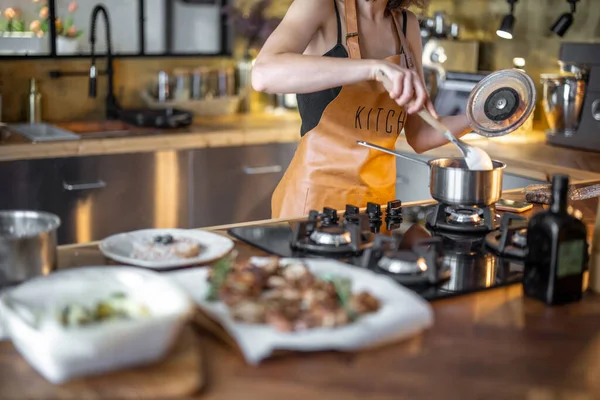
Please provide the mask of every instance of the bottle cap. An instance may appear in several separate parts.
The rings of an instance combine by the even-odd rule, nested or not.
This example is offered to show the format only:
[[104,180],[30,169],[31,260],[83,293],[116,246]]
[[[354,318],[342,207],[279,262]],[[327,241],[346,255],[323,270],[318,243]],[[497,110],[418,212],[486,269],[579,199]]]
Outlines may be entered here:
[[560,190],[564,189],[567,190],[569,185],[569,175],[557,174],[552,176],[552,187],[556,190]]

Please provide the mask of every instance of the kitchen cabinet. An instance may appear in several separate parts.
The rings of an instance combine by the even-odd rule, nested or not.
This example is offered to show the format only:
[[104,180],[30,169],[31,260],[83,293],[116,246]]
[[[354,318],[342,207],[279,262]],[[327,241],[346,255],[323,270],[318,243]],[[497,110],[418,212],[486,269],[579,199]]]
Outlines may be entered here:
[[137,229],[161,227],[189,227],[188,211],[189,152],[168,152],[124,154],[4,162],[0,163],[0,209],[27,209],[51,212],[61,217],[61,225],[57,234],[59,244],[88,242],[102,239],[112,234]]
[[257,145],[215,148],[195,150],[192,156],[192,168],[194,177],[192,199],[194,205],[191,222],[192,226],[201,227],[268,219],[271,215],[271,195],[292,159],[297,143],[273,143]]
[[138,229],[153,228],[188,228],[189,152],[164,151],[166,152],[124,154],[66,158],[61,168],[62,185],[60,205],[64,228],[58,239],[64,243],[77,243],[101,239],[112,234]]
[[396,197],[404,202],[417,201],[422,200],[431,199],[429,188],[429,168],[411,161],[399,158],[396,158],[397,173],[396,180]]
[[270,202],[272,193],[293,157],[296,143],[271,144],[175,151],[169,151],[0,162],[0,209],[27,209],[51,212],[61,217],[61,226],[58,231],[58,244],[77,243],[99,240],[116,233],[147,228],[194,228],[271,218]]
[[60,194],[61,182],[60,172],[61,160],[57,159],[38,159],[36,160],[23,160],[0,163],[0,209],[25,209],[52,212],[56,212],[55,205]]

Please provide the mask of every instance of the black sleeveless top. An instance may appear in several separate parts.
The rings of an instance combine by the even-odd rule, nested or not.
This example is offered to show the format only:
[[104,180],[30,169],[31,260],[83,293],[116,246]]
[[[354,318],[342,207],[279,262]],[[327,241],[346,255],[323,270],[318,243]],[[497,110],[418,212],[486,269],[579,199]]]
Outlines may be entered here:
[[[342,87],[336,87],[315,92],[296,94],[299,113],[301,117],[301,136],[303,136],[308,132],[315,128],[318,124],[326,107],[339,95]],[[342,42],[342,30],[340,14],[336,2],[334,1],[337,23],[337,43],[333,48],[323,55],[324,57],[344,58],[348,58],[348,53]],[[405,37],[406,37],[407,14],[403,9],[402,14],[403,19],[402,30]],[[405,49],[401,49],[401,55]]]

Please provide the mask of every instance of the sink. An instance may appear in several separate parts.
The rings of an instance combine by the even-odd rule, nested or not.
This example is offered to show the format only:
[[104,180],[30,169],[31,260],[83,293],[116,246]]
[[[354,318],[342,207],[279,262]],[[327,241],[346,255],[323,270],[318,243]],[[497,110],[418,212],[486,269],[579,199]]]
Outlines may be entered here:
[[[428,166],[420,164],[399,158],[396,158],[397,168],[397,176],[396,187],[397,197],[404,202],[430,200],[431,198],[429,187],[429,181],[430,171]],[[503,191],[523,188],[531,184],[544,184],[549,182],[537,179],[506,172],[503,175]],[[434,158],[423,155],[416,155],[413,153],[399,151],[401,153],[411,157],[427,161]]]
[[80,136],[68,130],[62,129],[50,124],[44,123],[37,123],[35,124],[8,124],[7,127],[11,131],[27,138],[34,142],[43,142],[67,140],[76,140],[81,138]]

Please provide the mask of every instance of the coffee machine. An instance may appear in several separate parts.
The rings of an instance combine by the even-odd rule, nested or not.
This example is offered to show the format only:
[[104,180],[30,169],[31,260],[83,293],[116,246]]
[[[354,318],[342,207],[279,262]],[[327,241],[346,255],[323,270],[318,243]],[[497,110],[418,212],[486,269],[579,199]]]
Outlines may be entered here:
[[561,74],[554,76],[541,76],[544,83],[544,110],[551,128],[546,140],[549,144],[593,151],[600,151],[600,43],[562,43],[560,48],[559,59]]

